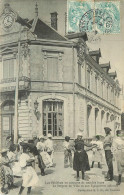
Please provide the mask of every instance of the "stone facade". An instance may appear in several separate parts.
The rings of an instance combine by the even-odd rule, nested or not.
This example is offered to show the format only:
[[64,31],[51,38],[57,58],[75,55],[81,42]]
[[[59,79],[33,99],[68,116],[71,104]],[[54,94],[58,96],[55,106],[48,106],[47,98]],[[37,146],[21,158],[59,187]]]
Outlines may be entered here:
[[[120,90],[119,85],[106,71],[106,67],[103,68],[99,63],[100,51],[90,53],[86,44],[87,38],[86,33],[73,34],[66,37],[63,37],[56,31],[51,28],[36,16],[36,18],[28,23],[13,12],[10,7],[6,7],[8,10],[7,14],[11,14],[18,19],[13,19],[13,23],[10,27],[3,26],[0,36],[0,40],[2,40],[0,47],[0,63],[1,75],[0,86],[1,94],[0,98],[1,108],[1,114],[0,121],[2,129],[2,136],[5,140],[6,136],[14,133],[14,110],[11,105],[12,101],[15,102],[15,92],[17,73],[17,66],[19,66],[18,79],[19,79],[18,104],[18,133],[25,139],[31,139],[34,135],[45,134],[46,138],[49,132],[53,134],[54,143],[56,150],[61,150],[63,141],[65,136],[68,135],[73,139],[80,130],[83,133],[85,138],[88,139],[98,134],[104,135],[104,126],[112,127],[112,133],[114,136],[116,130],[120,128],[121,122],[119,99]],[[14,73],[12,73],[8,72],[8,76],[4,73],[5,71],[6,60],[10,60],[13,59],[14,66],[12,65]],[[3,20],[7,13],[3,13],[1,20]],[[49,32],[51,32],[51,36],[49,39]],[[44,29],[40,28],[44,25]],[[43,31],[45,28],[45,35]],[[10,64],[8,66],[10,69]]]

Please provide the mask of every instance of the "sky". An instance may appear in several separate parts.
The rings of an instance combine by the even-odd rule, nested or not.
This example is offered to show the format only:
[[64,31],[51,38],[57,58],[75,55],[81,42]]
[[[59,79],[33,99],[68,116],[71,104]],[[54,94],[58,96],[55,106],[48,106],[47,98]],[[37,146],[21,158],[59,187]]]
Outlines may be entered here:
[[[100,63],[106,63],[110,61],[111,67],[111,72],[116,71],[117,73],[117,77],[122,87],[122,83],[124,85],[124,34],[124,0],[120,0],[120,4],[121,28],[121,32],[118,34],[101,35],[101,41],[96,43],[88,43],[89,46],[92,50],[100,48],[102,56],[100,60]],[[23,18],[27,18],[31,19],[35,16],[34,11],[36,2],[38,3],[39,17],[43,20],[48,24],[50,24],[50,13],[56,11],[58,14],[58,30],[60,34],[64,35],[65,33],[65,12],[67,12],[67,0],[0,0],[0,14],[4,6],[4,3],[9,3],[12,9],[16,11]],[[95,1],[99,1],[101,0],[97,0]],[[117,0],[116,0],[114,1],[119,1]]]

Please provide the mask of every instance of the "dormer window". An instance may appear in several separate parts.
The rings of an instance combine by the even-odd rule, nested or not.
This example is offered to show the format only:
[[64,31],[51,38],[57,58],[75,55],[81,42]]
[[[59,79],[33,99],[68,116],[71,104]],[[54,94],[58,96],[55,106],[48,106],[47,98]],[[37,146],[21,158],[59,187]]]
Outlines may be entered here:
[[90,70],[87,70],[87,89],[90,89]]
[[89,53],[92,58],[99,64],[99,58],[101,57],[101,53],[100,49],[95,51],[90,51]]

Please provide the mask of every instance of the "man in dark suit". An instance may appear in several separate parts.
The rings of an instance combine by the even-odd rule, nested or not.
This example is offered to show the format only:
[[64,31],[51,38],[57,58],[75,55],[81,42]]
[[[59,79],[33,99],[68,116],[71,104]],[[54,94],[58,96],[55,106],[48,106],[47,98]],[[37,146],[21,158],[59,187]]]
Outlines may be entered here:
[[105,151],[105,155],[106,161],[108,167],[107,180],[108,181],[112,181],[113,179],[113,164],[112,160],[113,156],[111,151],[111,147],[112,145],[113,139],[110,132],[111,132],[111,129],[109,127],[105,127],[104,129],[105,131],[106,137],[105,137],[103,146]]

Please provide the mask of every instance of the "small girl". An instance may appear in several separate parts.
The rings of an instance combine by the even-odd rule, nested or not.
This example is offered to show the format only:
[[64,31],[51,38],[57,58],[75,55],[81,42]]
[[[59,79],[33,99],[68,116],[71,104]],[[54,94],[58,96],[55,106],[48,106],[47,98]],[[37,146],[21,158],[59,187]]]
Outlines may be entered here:
[[9,153],[8,151],[7,155],[9,159],[10,163],[9,163],[11,168],[13,172],[13,176],[21,177],[21,169],[19,161],[18,163],[20,153],[18,152],[17,154],[17,145],[13,144],[12,144],[9,149]]
[[68,136],[66,136],[65,139],[63,146],[64,146],[64,168],[66,168],[68,163],[68,159],[69,159],[70,167],[72,167],[72,153],[71,149],[70,142],[69,143],[70,137]]
[[93,168],[94,164],[94,162],[98,162],[98,168],[102,168],[101,167],[102,156],[103,144],[100,140],[100,136],[98,135],[96,136],[95,137],[95,141],[90,142],[93,144],[93,143],[96,144],[96,147],[91,150],[93,150],[92,163],[91,168]]
[[39,180],[37,175],[35,171],[32,166],[32,162],[34,161],[34,158],[30,158],[29,154],[30,150],[29,146],[27,145],[29,144],[24,144],[23,147],[23,152],[20,157],[20,164],[22,171],[22,178],[23,182],[19,192],[19,194],[22,194],[23,191],[26,186],[28,189],[27,195],[28,193],[29,195],[31,191],[31,187],[33,186],[36,186],[37,182],[38,184],[38,180]]

